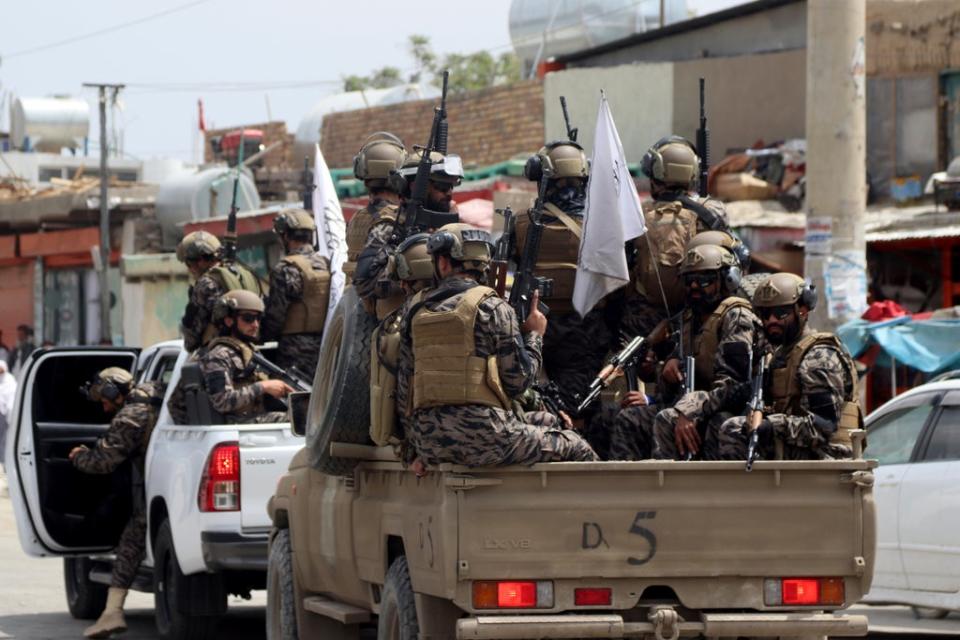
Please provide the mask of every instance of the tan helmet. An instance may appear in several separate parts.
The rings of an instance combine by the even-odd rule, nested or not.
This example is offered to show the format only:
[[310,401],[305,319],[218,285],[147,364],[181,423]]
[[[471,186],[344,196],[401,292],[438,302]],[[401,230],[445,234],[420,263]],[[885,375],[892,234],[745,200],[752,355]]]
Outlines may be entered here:
[[719,272],[722,283],[727,293],[733,293],[740,285],[742,274],[735,256],[728,250],[720,246],[705,244],[688,250],[685,255],[680,268],[681,275],[698,272],[713,271]]
[[700,169],[700,160],[693,145],[687,140],[679,136],[670,136],[660,140],[651,147],[642,158],[641,167],[644,174],[652,180],[688,190],[693,188],[698,178]]
[[221,248],[221,244],[216,236],[206,231],[201,230],[187,234],[178,245],[176,249],[176,254],[179,261],[184,262],[192,261],[200,259],[212,259],[217,257]]
[[538,181],[544,176],[550,180],[565,178],[587,178],[589,174],[589,164],[583,148],[577,143],[570,141],[554,141],[543,147],[533,156],[529,158],[524,168],[524,174],[529,180]]
[[393,266],[395,276],[400,280],[408,282],[425,281],[432,281],[434,274],[433,261],[427,249],[427,245],[430,235],[426,233],[419,233],[410,236],[400,244],[394,257]]
[[687,251],[698,246],[709,245],[721,246],[731,252],[738,261],[741,270],[745,270],[749,267],[750,261],[750,251],[742,241],[732,234],[724,231],[714,230],[699,232],[689,241],[685,248]]
[[233,316],[240,311],[247,311],[259,313],[263,313],[265,309],[264,304],[260,296],[250,291],[242,289],[234,289],[221,296],[214,306],[213,319],[215,323],[221,323],[227,317]]
[[492,240],[489,232],[464,223],[452,223],[442,227],[430,235],[427,246],[428,253],[432,256],[445,255],[464,263],[471,268],[484,268],[491,259]]
[[93,380],[87,383],[81,390],[90,400],[99,402],[104,399],[115,402],[119,397],[128,395],[132,387],[134,379],[131,373],[125,369],[118,367],[108,367],[97,373]]
[[809,284],[801,277],[793,273],[781,272],[772,275],[762,281],[755,291],[752,298],[752,304],[755,308],[772,307],[800,304],[812,310],[816,307],[817,297],[815,286]]
[[316,224],[313,215],[305,210],[300,208],[289,208],[280,211],[274,219],[273,230],[279,235],[284,235],[291,232],[306,232],[310,234],[316,230]]
[[379,188],[387,188],[390,172],[402,168],[406,154],[406,150],[401,140],[396,136],[387,132],[376,132],[367,138],[358,154],[354,158],[354,176],[363,181],[368,187]]

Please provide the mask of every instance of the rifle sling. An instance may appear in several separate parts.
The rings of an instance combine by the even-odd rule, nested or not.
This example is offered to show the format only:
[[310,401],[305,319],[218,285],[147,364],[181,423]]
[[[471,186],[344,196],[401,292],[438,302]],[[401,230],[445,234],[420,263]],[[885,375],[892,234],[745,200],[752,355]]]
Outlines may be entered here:
[[710,210],[701,203],[694,200],[686,194],[679,194],[674,199],[678,201],[686,208],[695,212],[700,220],[711,230],[727,231],[728,226],[724,220],[714,212]]
[[544,208],[548,214],[555,217],[572,233],[576,236],[578,240],[582,240],[582,228],[573,218],[564,212],[558,207],[551,203],[547,203]]

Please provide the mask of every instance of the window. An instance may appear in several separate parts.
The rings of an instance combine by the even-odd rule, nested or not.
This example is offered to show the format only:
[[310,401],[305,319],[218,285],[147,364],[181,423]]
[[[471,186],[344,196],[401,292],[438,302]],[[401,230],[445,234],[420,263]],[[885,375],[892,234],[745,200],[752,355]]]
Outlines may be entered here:
[[935,395],[931,394],[921,397],[908,399],[903,406],[899,406],[873,421],[868,427],[866,457],[878,459],[880,465],[901,464],[909,462],[915,444],[923,429],[932,408],[932,401]]
[[949,460],[960,460],[960,404],[952,406],[944,406],[940,414],[923,458],[926,461]]
[[164,386],[169,385],[174,370],[178,355],[177,353],[163,354],[154,369],[153,380],[160,381]]

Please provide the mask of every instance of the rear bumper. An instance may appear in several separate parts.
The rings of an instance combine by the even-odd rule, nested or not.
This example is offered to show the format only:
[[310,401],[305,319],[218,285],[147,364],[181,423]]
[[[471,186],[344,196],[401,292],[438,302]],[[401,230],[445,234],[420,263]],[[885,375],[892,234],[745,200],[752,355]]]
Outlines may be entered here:
[[208,569],[213,571],[230,570],[250,570],[266,572],[268,561],[268,548],[269,534],[241,534],[233,532],[201,532],[201,545],[204,562]]
[[[457,622],[457,640],[482,639],[522,640],[544,638],[630,638],[653,634],[656,628],[652,622],[624,622],[620,615],[612,614],[593,615],[520,615],[514,616],[498,615],[462,619]],[[818,635],[823,636],[864,636],[867,632],[867,620],[866,616],[810,613],[757,613],[753,614],[703,614],[701,621],[679,623],[680,637],[752,636],[757,637],[798,636]]]

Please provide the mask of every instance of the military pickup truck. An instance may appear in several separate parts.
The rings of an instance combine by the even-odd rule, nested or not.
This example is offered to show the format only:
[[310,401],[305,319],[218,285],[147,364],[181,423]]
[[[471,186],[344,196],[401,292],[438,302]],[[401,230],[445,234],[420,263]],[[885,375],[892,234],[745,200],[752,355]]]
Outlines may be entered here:
[[[653,638],[820,637],[865,635],[866,618],[839,613],[868,592],[873,574],[876,525],[872,492],[874,462],[861,457],[845,461],[759,461],[748,474],[743,462],[675,462],[671,461],[546,463],[525,467],[477,468],[443,465],[420,478],[399,463],[391,448],[365,445],[365,421],[350,429],[345,421],[363,411],[361,387],[342,395],[347,376],[343,364],[363,348],[363,322],[345,317],[339,308],[334,325],[344,336],[339,349],[324,348],[320,364],[337,372],[327,389],[314,393],[306,426],[308,445],[295,456],[267,508],[273,522],[268,569],[268,638],[353,638],[366,626],[376,625],[379,638]],[[326,405],[342,403],[340,419],[331,419]]]

